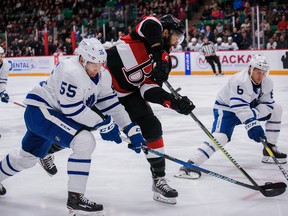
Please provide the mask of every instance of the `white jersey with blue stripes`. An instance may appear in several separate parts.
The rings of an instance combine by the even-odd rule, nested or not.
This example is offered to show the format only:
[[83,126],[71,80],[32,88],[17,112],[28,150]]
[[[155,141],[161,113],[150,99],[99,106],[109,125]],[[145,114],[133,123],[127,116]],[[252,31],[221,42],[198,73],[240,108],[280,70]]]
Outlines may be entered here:
[[92,112],[91,107],[95,106],[105,114],[111,115],[119,126],[123,128],[124,127],[131,123],[130,119],[124,108],[120,103],[116,94],[112,88],[112,80],[108,71],[103,68],[93,79],[89,77],[82,65],[79,62],[78,57],[72,57],[59,62],[55,67],[47,81],[42,82],[31,91],[29,92],[24,101],[25,104],[52,109],[62,113],[68,118],[70,118],[79,123],[89,127],[93,127],[97,124],[103,121],[101,117],[93,111]]
[[0,92],[6,91],[7,87],[8,76],[9,70],[10,67],[8,62],[6,61],[8,60],[2,59],[2,65],[0,65]]
[[257,86],[253,84],[248,73],[248,69],[246,69],[232,76],[218,93],[215,104],[215,108],[233,112],[235,113],[242,123],[251,118],[255,117],[255,112],[251,109],[254,108],[262,115],[257,118],[263,117],[267,115],[272,112],[273,106],[275,102],[273,98],[273,83],[270,77],[266,76],[262,81],[261,85]]

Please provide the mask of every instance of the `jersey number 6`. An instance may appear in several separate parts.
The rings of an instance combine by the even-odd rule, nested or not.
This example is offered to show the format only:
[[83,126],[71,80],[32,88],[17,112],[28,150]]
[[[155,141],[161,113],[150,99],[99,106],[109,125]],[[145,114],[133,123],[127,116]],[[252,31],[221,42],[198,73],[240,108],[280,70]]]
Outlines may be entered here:
[[60,93],[61,95],[65,94],[66,91],[66,96],[68,97],[72,97],[71,98],[75,96],[76,95],[76,91],[77,87],[73,85],[69,84],[66,84],[68,83],[62,81],[61,86]]
[[242,88],[240,88],[239,84],[237,87],[237,93],[240,95],[242,95],[244,91]]

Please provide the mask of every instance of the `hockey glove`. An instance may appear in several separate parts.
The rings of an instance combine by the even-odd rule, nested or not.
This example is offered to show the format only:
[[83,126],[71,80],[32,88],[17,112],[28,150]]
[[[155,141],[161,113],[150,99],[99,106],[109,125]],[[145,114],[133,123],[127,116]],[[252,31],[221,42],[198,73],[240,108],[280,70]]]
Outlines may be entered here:
[[133,150],[137,153],[140,153],[141,151],[141,146],[145,144],[144,138],[143,137],[141,133],[140,127],[137,125],[133,123],[132,123],[128,125],[123,131],[129,138],[131,142],[132,143],[128,145],[128,149],[129,148]]
[[151,72],[151,77],[155,82],[162,83],[168,80],[168,77],[171,70],[171,61],[168,53],[164,51],[161,51],[159,47],[155,48],[152,48],[152,52],[154,60],[154,66]]
[[5,91],[4,91],[0,93],[1,101],[5,103],[8,103],[9,101],[9,96],[7,92]]
[[248,133],[249,138],[255,141],[256,142],[261,142],[260,138],[264,139],[266,140],[267,138],[266,137],[263,129],[259,123],[255,118],[250,118],[252,119],[248,119],[245,123],[245,127]]
[[122,142],[122,140],[120,137],[120,132],[117,124],[115,124],[112,117],[110,116],[106,116],[104,121],[96,125],[95,128],[98,129],[103,140],[109,141],[113,141],[117,143],[118,144]]
[[195,106],[192,101],[187,98],[189,97],[184,96],[179,99],[175,99],[174,97],[171,101],[166,100],[165,102],[164,100],[164,106],[169,107],[173,109],[179,113],[182,114],[186,115],[190,114],[195,107]]

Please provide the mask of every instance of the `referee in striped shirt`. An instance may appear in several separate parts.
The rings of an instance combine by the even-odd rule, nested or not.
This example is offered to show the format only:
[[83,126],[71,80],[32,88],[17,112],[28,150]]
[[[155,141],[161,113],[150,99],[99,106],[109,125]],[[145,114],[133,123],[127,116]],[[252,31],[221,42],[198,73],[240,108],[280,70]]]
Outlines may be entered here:
[[[223,75],[221,68],[221,64],[218,57],[216,55],[216,51],[214,45],[214,43],[208,40],[208,37],[204,37],[203,40],[203,42],[200,47],[199,52],[204,55],[206,60],[210,65],[212,68],[213,72],[216,76],[219,74]],[[215,68],[214,61],[217,65],[218,69],[219,73],[218,71],[217,73]]]

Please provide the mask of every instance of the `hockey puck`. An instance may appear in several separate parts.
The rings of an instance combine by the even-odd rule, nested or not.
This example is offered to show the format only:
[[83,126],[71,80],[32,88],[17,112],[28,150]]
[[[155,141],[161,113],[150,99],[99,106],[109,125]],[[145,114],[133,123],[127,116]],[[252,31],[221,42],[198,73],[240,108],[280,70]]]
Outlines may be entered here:
[[271,182],[266,182],[265,185],[269,185],[273,183]]

